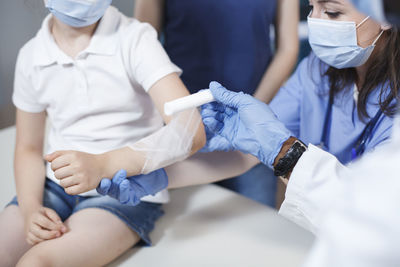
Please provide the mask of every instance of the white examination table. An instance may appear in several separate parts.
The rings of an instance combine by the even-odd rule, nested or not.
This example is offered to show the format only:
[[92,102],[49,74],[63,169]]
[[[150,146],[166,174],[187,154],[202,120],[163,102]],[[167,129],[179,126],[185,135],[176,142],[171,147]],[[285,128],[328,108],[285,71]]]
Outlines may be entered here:
[[[208,267],[206,266],[231,267],[270,266],[275,267],[300,266],[310,248],[313,238],[311,234],[299,227],[277,215],[276,211],[231,192],[214,185],[206,185],[185,188],[171,191],[171,202],[165,206],[165,215],[160,219],[151,235],[154,246],[133,248],[127,252],[109,266],[165,267],[169,266]],[[15,127],[0,130],[0,206],[3,207],[11,198],[15,194],[12,165],[15,131]]]

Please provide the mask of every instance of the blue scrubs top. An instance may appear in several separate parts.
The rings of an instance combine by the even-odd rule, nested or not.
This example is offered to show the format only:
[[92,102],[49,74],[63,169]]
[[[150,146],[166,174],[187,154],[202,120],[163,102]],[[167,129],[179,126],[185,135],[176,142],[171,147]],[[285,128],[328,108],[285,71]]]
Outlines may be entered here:
[[164,29],[165,39],[164,47],[173,62],[183,69],[182,79],[190,92],[194,93],[203,88],[208,88],[210,81],[217,80],[231,90],[244,91],[250,94],[254,93],[271,60],[270,25],[274,23],[276,10],[276,0],[166,0]]
[[[320,145],[329,99],[329,77],[320,75],[327,70],[328,66],[315,57],[312,53],[301,62],[296,71],[271,102],[270,106],[277,116],[295,136],[307,144],[310,143],[316,145]],[[351,150],[356,144],[370,119],[361,120],[358,115],[356,103],[353,94],[353,87],[343,91],[336,96],[332,107],[331,122],[330,129],[327,134],[327,142],[328,152],[336,156],[341,163],[345,164],[351,161]],[[366,144],[365,149],[366,153],[390,138],[393,119],[383,114],[379,119],[373,130],[369,140]],[[372,119],[379,109],[379,94],[380,88],[370,94],[367,105],[367,112]]]

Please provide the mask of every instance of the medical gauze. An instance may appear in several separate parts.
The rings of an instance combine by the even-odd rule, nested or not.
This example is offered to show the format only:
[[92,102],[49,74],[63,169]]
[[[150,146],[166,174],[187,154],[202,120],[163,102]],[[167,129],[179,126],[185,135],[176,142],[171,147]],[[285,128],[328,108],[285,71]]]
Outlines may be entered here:
[[141,173],[146,174],[158,169],[165,167],[171,164],[185,159],[190,155],[194,137],[197,131],[201,121],[201,117],[197,109],[190,109],[181,112],[173,117],[169,124],[168,124],[156,132],[129,146],[133,150],[145,153],[145,161]]

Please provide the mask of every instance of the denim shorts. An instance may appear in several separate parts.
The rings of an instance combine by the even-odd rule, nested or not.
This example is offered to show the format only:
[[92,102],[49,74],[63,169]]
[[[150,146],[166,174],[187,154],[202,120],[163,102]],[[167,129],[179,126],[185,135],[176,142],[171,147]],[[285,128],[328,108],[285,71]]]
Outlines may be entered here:
[[[148,234],[154,229],[155,221],[164,214],[161,204],[146,202],[142,202],[136,206],[132,206],[120,204],[118,200],[107,196],[91,196],[85,197],[77,195],[77,196],[68,195],[63,188],[51,180],[47,178],[45,183],[45,187],[43,201],[43,205],[56,211],[62,220],[64,221],[74,213],[84,209],[93,208],[97,208],[109,211],[125,223],[135,232],[141,237],[142,244],[147,245],[151,245],[151,241]],[[17,198],[15,196],[8,205],[18,205]]]

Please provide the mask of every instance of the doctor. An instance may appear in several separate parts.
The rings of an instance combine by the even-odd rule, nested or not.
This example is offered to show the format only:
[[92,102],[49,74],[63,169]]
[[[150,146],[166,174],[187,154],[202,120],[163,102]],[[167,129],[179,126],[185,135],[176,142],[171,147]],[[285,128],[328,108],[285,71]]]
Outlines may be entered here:
[[[373,148],[368,145],[377,134],[375,120],[378,115],[373,115],[352,148],[335,156],[330,152],[337,143],[342,144],[346,142],[338,139],[333,142],[329,140],[329,131],[342,129],[334,119],[334,105],[331,109],[331,100],[328,100],[328,108],[323,113],[323,104],[321,109],[309,109],[308,117],[304,116],[299,120],[293,120],[294,111],[282,120],[293,130],[299,129],[298,136],[305,134],[307,141],[315,142],[311,133],[318,131],[314,128],[312,132],[306,127],[301,127],[309,120],[318,121],[318,117],[332,117],[328,131],[324,125],[320,144],[324,149],[310,144],[307,150],[297,139],[287,138],[291,134],[264,104],[263,107],[245,95],[233,94],[215,83],[210,86],[219,103],[207,106],[203,110],[204,121],[209,130],[208,150],[227,149],[237,149],[257,156],[261,161],[274,166],[276,172],[285,176],[288,180],[286,198],[279,213],[317,233],[317,239],[306,263],[306,267],[329,266],[348,267],[398,266],[400,262],[398,250],[400,243],[400,216],[398,210],[400,183],[398,178],[400,154],[400,123],[396,120],[392,141],[382,140],[386,143],[348,168],[339,162],[346,162]],[[337,15],[337,19],[344,17],[353,9],[348,1],[312,1],[314,8],[309,18],[310,32],[310,42],[317,57],[337,69],[354,67],[358,75],[356,85],[362,73],[356,63],[361,58],[369,58],[366,63],[373,58],[373,54],[363,52],[365,48],[338,46],[325,42],[330,40],[329,36],[346,32],[346,22],[337,27],[337,23],[331,24],[329,19],[315,20],[318,16],[318,10]],[[398,53],[383,58],[387,65],[391,65],[398,76],[400,60]],[[282,94],[304,97],[304,89],[301,93],[283,88]],[[377,1],[355,1],[363,7],[370,6]],[[374,71],[383,76],[380,67],[368,73],[366,81],[371,79]],[[362,38],[359,22],[352,34],[357,33],[358,39]],[[322,39],[317,38],[325,34],[316,30],[324,23],[326,36]],[[347,38],[336,35],[335,39],[346,44]],[[392,86],[392,93],[394,88],[398,88],[400,82],[396,81]],[[301,106],[296,110],[301,113],[307,106]],[[304,73],[297,80],[304,83]],[[397,29],[388,30],[398,35]],[[338,14],[332,12],[334,4]],[[360,87],[358,101],[363,92]],[[392,49],[386,44],[385,50]],[[290,103],[285,107],[291,110]]]
[[[313,8],[308,19],[309,29],[309,38],[313,53],[300,64],[295,73],[268,106],[247,95],[230,92],[214,81],[209,87],[217,101],[203,107],[202,114],[208,137],[206,151],[225,150],[237,150],[254,155],[263,163],[272,167],[277,175],[289,179],[296,164],[307,148],[304,144],[308,144],[308,150],[313,157],[298,171],[313,170],[309,175],[316,173],[314,169],[321,170],[329,174],[335,171],[338,167],[348,163],[388,141],[390,136],[393,120],[391,116],[394,110],[399,87],[400,70],[400,38],[397,29],[382,25],[360,12],[348,0],[332,1],[310,1]],[[318,199],[332,191],[328,189],[328,193],[318,189],[315,194],[304,193],[308,197],[315,197],[306,208],[309,215],[303,216],[296,204],[303,199],[296,194],[287,194],[280,213],[316,233],[319,217],[318,204],[325,200]],[[324,164],[314,165],[315,159],[325,158]],[[296,182],[292,182],[288,188],[290,192]]]

